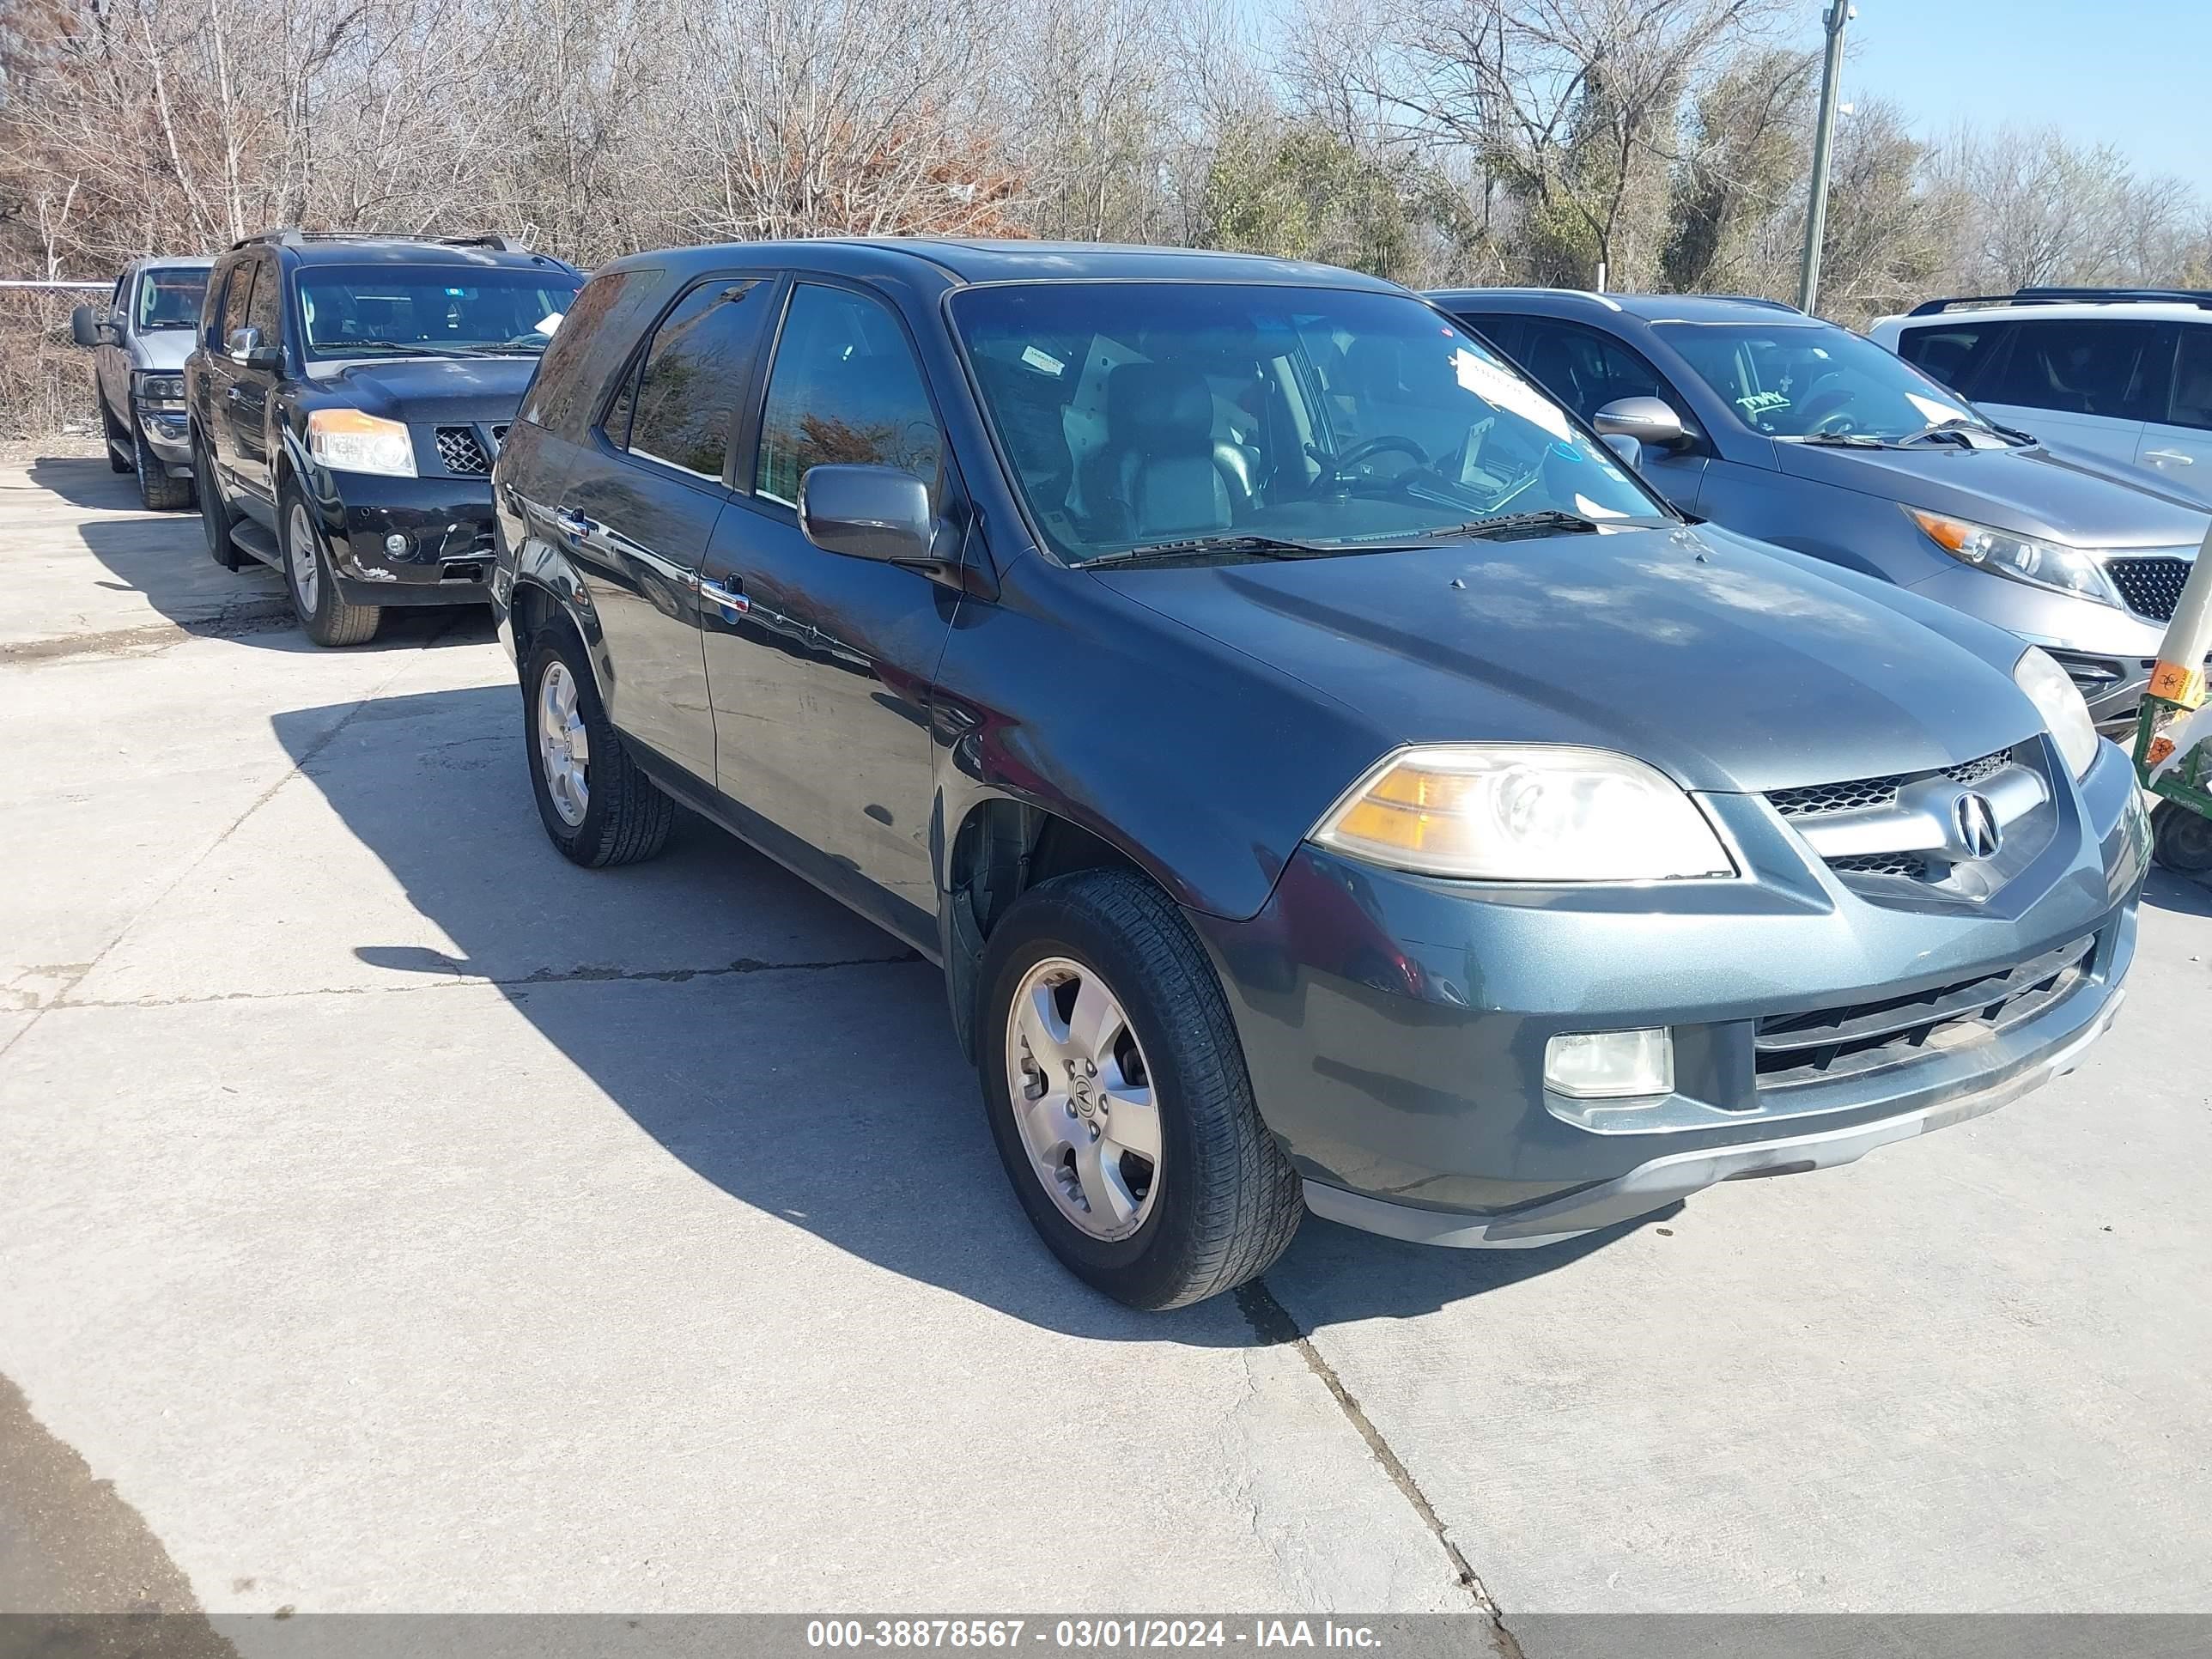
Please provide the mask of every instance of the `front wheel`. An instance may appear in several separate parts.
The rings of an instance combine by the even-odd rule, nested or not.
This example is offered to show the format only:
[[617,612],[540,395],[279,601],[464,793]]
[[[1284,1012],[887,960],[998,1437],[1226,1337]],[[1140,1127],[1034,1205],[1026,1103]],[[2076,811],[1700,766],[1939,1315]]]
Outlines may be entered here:
[[309,638],[320,646],[345,647],[364,643],[374,635],[380,620],[380,607],[349,604],[341,597],[321,537],[304,498],[293,490],[283,497],[283,563],[295,613]]
[[522,673],[527,763],[542,821],[556,849],[579,866],[599,867],[643,861],[660,853],[673,826],[674,803],[636,766],[604,712],[579,641],[558,625],[545,628],[527,653]]
[[170,477],[161,459],[155,454],[134,418],[131,435],[133,461],[143,504],[151,511],[173,511],[191,507],[194,494],[192,480]]
[[1287,1249],[1304,1213],[1301,1180],[1261,1120],[1237,1036],[1212,969],[1175,904],[1152,884],[1128,870],[1092,870],[1044,882],[1018,899],[989,938],[980,981],[986,1002],[980,1030],[985,1105],[1001,1158],[1024,1209],[1049,1249],[1078,1276],[1116,1299],[1139,1309],[1166,1310],[1198,1302],[1258,1277]]

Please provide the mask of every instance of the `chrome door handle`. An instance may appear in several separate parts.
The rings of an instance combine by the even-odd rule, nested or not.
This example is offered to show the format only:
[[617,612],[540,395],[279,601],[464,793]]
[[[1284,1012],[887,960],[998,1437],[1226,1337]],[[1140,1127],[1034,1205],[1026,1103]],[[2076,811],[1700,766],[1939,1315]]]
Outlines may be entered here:
[[2194,458],[2185,453],[2170,449],[2146,452],[2143,459],[2154,463],[2169,463],[2184,465],[2192,465]]
[[702,600],[708,603],[742,613],[749,611],[750,602],[733,577],[728,586],[712,579],[702,576],[697,579],[697,590]]
[[556,508],[552,516],[556,526],[565,534],[580,539],[590,534],[592,526],[590,520],[569,508],[564,507]]

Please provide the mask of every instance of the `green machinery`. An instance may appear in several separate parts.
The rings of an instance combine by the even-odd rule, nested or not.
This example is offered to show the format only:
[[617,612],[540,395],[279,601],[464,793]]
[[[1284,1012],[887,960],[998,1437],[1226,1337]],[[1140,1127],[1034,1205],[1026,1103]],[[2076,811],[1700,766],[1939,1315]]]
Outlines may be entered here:
[[2209,531],[2174,610],[2141,708],[2134,751],[2138,780],[2158,799],[2152,814],[2154,858],[2169,870],[2197,877],[2212,871],[2212,705],[2208,705],[2204,664],[2212,647],[2212,531]]

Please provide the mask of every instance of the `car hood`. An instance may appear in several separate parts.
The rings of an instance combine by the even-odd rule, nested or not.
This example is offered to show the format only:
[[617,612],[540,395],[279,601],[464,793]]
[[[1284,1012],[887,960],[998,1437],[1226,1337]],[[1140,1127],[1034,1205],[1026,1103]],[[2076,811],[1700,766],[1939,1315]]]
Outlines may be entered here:
[[2207,513],[2182,498],[2153,491],[2077,454],[2060,453],[2043,447],[1969,450],[1948,443],[1897,450],[1856,449],[1777,442],[1778,463],[1784,472],[2010,531],[2088,548],[2169,547],[2198,543],[2207,526]]
[[188,328],[144,331],[131,337],[130,358],[132,368],[155,371],[180,371],[197,344],[195,330]]
[[317,390],[336,401],[342,400],[374,415],[400,421],[505,422],[512,419],[538,363],[534,357],[383,360],[350,362],[316,375]]
[[1750,792],[1942,767],[2004,749],[2040,729],[2040,717],[2008,676],[2022,646],[2010,636],[1893,588],[1823,574],[1826,568],[1707,526],[1631,530],[1276,562],[1099,572],[1121,595],[1267,662],[1358,712],[1374,727],[1377,755],[1403,742],[1502,741],[1589,745],[1628,753],[1658,766],[1690,789]]

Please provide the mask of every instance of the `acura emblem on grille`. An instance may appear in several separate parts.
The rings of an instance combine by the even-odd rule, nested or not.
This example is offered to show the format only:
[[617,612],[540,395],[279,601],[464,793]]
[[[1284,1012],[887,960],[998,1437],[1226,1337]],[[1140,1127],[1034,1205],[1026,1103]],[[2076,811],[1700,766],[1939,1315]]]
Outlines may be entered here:
[[1953,809],[1954,823],[1959,846],[1971,857],[1983,860],[1994,856],[2001,847],[2002,833],[1990,800],[1978,793],[1968,793],[1959,796]]

